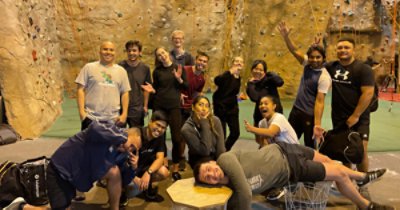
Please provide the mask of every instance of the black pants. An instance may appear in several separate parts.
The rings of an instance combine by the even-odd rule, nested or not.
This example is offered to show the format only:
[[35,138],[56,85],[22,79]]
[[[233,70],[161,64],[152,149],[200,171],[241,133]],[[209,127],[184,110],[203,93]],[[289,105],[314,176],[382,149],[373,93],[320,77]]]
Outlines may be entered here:
[[293,107],[289,115],[289,119],[288,120],[291,125],[294,129],[299,140],[303,133],[304,135],[304,140],[305,146],[315,149],[314,141],[312,137],[313,136],[314,122],[314,115],[310,116],[305,113],[299,109],[295,107]]
[[[179,163],[179,162],[182,158],[184,152],[181,145],[182,143],[181,132],[180,132],[182,124],[181,109],[179,108],[175,108],[177,109],[167,109],[169,110],[162,109],[160,110],[164,111],[168,118],[168,123],[170,127],[170,131],[172,143],[172,162],[175,164]],[[166,152],[165,155],[167,154]]]
[[239,111],[238,106],[236,106],[229,110],[224,110],[219,108],[215,108],[214,110],[214,114],[220,119],[224,133],[225,138],[226,136],[226,126],[228,125],[230,131],[229,135],[226,139],[225,144],[226,150],[229,151],[240,136],[239,117]]

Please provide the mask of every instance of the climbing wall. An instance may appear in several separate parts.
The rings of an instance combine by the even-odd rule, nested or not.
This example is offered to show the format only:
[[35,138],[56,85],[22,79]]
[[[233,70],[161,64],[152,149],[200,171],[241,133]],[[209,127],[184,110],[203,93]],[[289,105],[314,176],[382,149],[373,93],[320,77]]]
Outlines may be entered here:
[[271,68],[283,76],[287,84],[281,91],[283,95],[293,96],[298,85],[298,78],[301,73],[301,66],[295,63],[275,28],[280,21],[285,20],[295,28],[294,35],[302,39],[296,39],[297,43],[305,47],[310,44],[317,33],[325,30],[329,18],[332,1],[261,0],[257,1],[220,0],[192,1],[146,1],[142,0],[98,1],[56,1],[58,30],[59,29],[63,69],[65,74],[67,90],[73,94],[75,88],[74,79],[85,62],[98,59],[98,47],[101,42],[108,39],[116,43],[118,50],[118,60],[124,59],[123,44],[130,39],[139,39],[144,43],[143,56],[144,62],[153,66],[154,60],[153,50],[160,45],[171,49],[170,35],[173,30],[180,29],[186,33],[185,40],[186,49],[194,55],[198,49],[207,52],[211,57],[206,88],[215,89],[212,81],[215,76],[228,68],[232,57],[239,55],[245,57],[246,69],[242,74],[244,85],[249,75],[251,62],[256,59],[265,59]]
[[59,62],[59,46],[56,31],[56,27],[54,15],[54,7],[51,2],[34,0],[26,0],[20,1],[4,0],[0,2],[0,10],[2,15],[0,33],[0,80],[2,95],[4,96],[7,116],[10,124],[21,134],[23,138],[33,138],[39,136],[42,132],[50,127],[61,113],[62,91],[63,86]]

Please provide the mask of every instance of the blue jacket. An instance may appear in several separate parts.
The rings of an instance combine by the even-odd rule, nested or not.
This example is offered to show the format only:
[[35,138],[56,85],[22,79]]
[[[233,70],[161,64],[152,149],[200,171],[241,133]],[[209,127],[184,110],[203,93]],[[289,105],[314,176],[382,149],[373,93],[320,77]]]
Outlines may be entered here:
[[57,149],[51,158],[51,162],[55,167],[60,175],[64,180],[68,181],[78,190],[84,192],[89,191],[94,182],[102,178],[112,166],[118,165],[120,169],[124,185],[126,185],[135,177],[135,171],[126,163],[128,154],[119,152],[115,149],[120,145],[127,141],[127,133],[125,129],[120,128],[113,124],[103,124],[93,121],[88,128],[71,137]]

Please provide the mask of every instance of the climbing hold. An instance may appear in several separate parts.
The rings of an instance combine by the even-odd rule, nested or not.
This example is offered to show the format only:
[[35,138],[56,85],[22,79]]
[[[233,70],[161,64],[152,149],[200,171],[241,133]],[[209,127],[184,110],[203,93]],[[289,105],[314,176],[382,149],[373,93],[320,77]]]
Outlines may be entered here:
[[32,57],[35,62],[38,60],[37,55],[37,51],[36,50],[32,50]]
[[178,8],[177,11],[179,14],[183,11],[182,10],[181,8]]
[[118,14],[117,12],[117,15],[119,18],[123,17],[123,14],[119,12]]
[[29,18],[29,22],[32,27],[33,24],[33,20],[30,16]]

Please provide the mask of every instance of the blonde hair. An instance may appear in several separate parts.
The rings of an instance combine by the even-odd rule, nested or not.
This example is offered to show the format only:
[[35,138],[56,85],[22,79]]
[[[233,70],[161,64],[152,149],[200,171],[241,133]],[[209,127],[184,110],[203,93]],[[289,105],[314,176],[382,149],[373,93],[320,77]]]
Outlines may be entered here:
[[181,30],[174,30],[171,34],[171,39],[172,39],[177,35],[182,35],[182,37],[183,39],[185,35],[183,31]]

